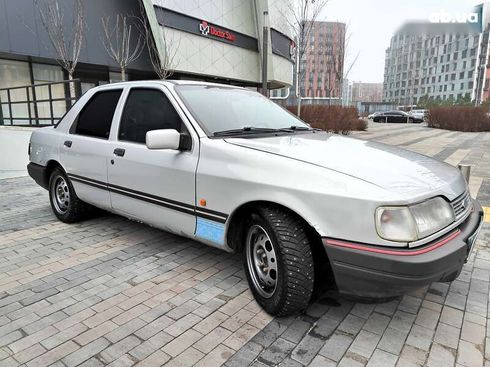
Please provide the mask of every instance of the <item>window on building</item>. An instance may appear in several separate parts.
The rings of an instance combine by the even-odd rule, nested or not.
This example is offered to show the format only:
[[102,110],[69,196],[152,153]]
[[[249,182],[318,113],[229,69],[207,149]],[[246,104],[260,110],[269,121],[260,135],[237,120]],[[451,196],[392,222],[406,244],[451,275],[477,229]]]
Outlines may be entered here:
[[146,140],[146,133],[149,131],[163,129],[174,129],[180,132],[183,128],[182,120],[169,100],[160,90],[152,89],[132,89],[125,104],[118,135],[119,140],[134,142],[144,144]]
[[[32,84],[30,77],[29,64],[26,62],[7,60],[0,59],[0,88],[4,88],[28,85]],[[11,104],[12,116],[10,116],[8,105],[2,103],[2,111],[1,113],[4,118],[13,118],[15,123],[25,123],[27,120],[21,120],[15,121],[15,117],[19,119],[28,117],[28,108],[27,103],[18,103],[14,104]],[[10,91],[10,101],[23,101],[27,100],[27,97],[25,89],[15,89]],[[0,99],[3,103],[7,101],[7,92],[0,92]]]
[[[33,63],[32,66],[34,82],[36,84],[55,82],[59,82],[64,80],[64,75],[62,69],[59,65],[53,65]],[[40,118],[40,123],[51,123],[51,115],[50,104],[47,102],[37,102],[38,117]],[[65,101],[53,101],[53,118],[61,118],[66,112],[66,105]],[[58,98],[65,98],[65,84],[51,84],[51,98],[57,99]],[[49,88],[46,84],[45,86],[39,86],[35,88],[36,95],[36,99],[41,100],[46,100],[50,99]]]
[[96,93],[84,107],[80,113],[71,130],[76,134],[99,138],[108,139],[114,113],[122,91],[123,90],[116,90],[105,91]]

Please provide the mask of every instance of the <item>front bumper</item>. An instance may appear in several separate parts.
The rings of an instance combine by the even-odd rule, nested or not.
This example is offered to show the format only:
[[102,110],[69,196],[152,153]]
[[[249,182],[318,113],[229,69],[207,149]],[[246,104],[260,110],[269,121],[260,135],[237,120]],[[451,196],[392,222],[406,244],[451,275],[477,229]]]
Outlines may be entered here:
[[473,210],[469,217],[458,228],[439,239],[423,246],[413,249],[399,249],[368,245],[327,238],[322,238],[332,268],[337,286],[341,293],[362,297],[379,298],[397,296],[428,285],[434,282],[449,282],[456,279],[471,252],[483,222],[483,210],[478,202],[473,201]]

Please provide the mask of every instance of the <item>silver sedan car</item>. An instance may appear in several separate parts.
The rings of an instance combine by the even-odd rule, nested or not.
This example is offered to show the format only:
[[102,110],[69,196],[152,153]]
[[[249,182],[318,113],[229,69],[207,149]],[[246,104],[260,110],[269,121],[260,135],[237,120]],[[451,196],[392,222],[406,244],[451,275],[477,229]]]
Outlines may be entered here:
[[387,297],[399,295],[437,281],[449,282],[457,277],[470,253],[482,222],[482,208],[470,198],[467,184],[456,168],[425,156],[390,146],[317,131],[258,93],[238,87],[198,82],[170,81],[146,81],[113,84],[95,88],[86,93],[56,126],[36,130],[31,137],[28,170],[32,178],[48,191],[53,212],[62,221],[70,223],[84,219],[96,207],[178,234],[226,251],[242,253],[244,266],[251,289],[259,304],[270,314],[287,315],[306,309],[317,284],[325,282],[334,283],[341,293],[363,297]]

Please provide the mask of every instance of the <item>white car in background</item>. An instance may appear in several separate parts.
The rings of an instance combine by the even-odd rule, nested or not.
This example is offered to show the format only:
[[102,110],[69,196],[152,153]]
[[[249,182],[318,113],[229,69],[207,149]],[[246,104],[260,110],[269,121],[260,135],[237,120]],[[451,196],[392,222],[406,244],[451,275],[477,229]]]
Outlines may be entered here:
[[414,118],[415,122],[422,122],[426,119],[428,111],[424,109],[415,109],[408,112],[409,115]]
[[48,190],[52,209],[57,218],[68,223],[85,219],[92,205],[230,252],[241,252],[250,287],[259,304],[270,314],[287,315],[303,310],[308,306],[315,284],[328,280],[334,281],[340,292],[363,297],[391,297],[440,281],[452,281],[458,276],[474,245],[483,217],[481,206],[469,196],[468,185],[457,169],[443,162],[395,147],[346,137],[315,130],[262,95],[244,88],[200,82],[170,81],[139,81],[100,86],[85,93],[57,126],[33,131],[29,148],[29,174],[40,185]]

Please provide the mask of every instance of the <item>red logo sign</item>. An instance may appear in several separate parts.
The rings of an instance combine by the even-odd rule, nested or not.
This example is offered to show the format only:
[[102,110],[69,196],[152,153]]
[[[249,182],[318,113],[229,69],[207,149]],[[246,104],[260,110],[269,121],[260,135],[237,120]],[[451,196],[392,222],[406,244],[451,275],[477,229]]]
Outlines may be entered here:
[[208,24],[207,21],[203,20],[199,25],[199,29],[202,35],[206,36],[210,35],[233,42],[236,40],[236,35],[228,31],[219,28]]

